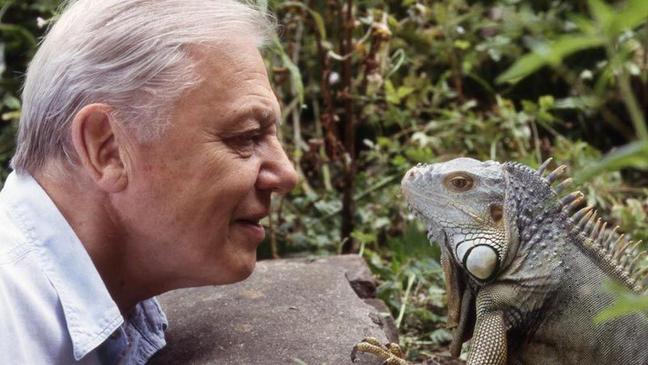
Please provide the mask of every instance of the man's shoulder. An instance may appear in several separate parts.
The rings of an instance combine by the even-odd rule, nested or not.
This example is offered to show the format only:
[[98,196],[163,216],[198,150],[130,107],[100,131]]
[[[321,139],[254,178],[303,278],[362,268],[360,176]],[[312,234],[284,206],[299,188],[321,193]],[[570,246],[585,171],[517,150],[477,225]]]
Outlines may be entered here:
[[0,363],[61,363],[74,360],[63,349],[69,346],[70,340],[67,333],[65,319],[58,294],[45,272],[39,246],[30,239],[30,227],[24,224],[16,214],[16,206],[21,204],[3,191],[0,195],[0,319]]
[[11,318],[2,314],[17,314],[22,313],[23,309],[18,310],[14,307],[29,308],[35,316],[37,308],[51,308],[58,305],[58,296],[56,291],[43,269],[43,264],[39,258],[38,247],[27,240],[26,234],[14,226],[12,221],[8,220],[4,210],[0,208],[0,317],[4,319]]
[[13,233],[7,234],[0,226],[0,297],[0,363],[60,363],[73,360],[69,354],[62,350],[70,346],[64,317],[57,293],[44,272],[40,269],[36,254],[25,245],[17,244],[13,245],[7,244],[7,240],[16,243]]

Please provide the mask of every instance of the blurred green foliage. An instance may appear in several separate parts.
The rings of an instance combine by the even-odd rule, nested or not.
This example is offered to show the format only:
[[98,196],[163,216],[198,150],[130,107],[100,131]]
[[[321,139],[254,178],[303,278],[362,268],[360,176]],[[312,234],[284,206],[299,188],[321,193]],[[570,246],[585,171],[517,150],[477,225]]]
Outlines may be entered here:
[[34,54],[40,37],[48,24],[60,2],[59,0],[37,0],[33,1],[9,0],[0,0],[0,167],[0,180],[4,181],[8,173],[9,159],[13,156],[16,126],[20,116],[21,103],[20,98],[20,91],[24,74],[29,61]]
[[[266,56],[276,92],[283,105],[282,139],[301,176],[300,185],[290,194],[274,202],[267,242],[262,248],[262,256],[322,255],[340,252],[346,241],[365,256],[382,283],[378,293],[392,309],[412,359],[419,359],[449,342],[449,333],[443,328],[446,305],[437,247],[428,244],[423,227],[408,213],[399,191],[399,181],[407,169],[417,162],[434,162],[457,156],[518,161],[535,167],[549,155],[575,172],[589,203],[599,206],[604,217],[624,228],[634,239],[648,239],[648,146],[645,119],[648,108],[648,2],[641,0],[604,2],[600,0],[444,0],[306,0],[300,1],[268,0],[261,3],[276,14],[282,32]],[[19,92],[23,73],[48,22],[55,16],[59,0],[0,0],[0,159],[5,177],[20,109]],[[345,193],[351,193],[353,230],[349,236],[341,237]]]

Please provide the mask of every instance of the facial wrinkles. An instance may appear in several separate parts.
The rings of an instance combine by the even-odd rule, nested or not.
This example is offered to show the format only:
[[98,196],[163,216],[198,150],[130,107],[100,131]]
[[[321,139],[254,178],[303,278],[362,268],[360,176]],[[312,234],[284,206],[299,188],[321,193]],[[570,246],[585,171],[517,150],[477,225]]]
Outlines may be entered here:
[[236,119],[240,119],[242,116],[253,117],[268,124],[278,124],[280,117],[279,105],[274,94],[271,90],[263,90],[259,91],[251,89],[241,89],[239,96],[244,96],[245,97],[232,104],[238,106],[232,112],[231,118]]
[[[250,71],[250,67],[258,64],[250,62],[256,60],[244,57],[243,61],[236,62],[228,56],[224,65],[231,65],[235,71],[224,74],[225,82],[213,83],[208,79],[204,81],[212,84],[211,91],[205,98],[207,108],[203,114],[208,120],[203,131],[208,143],[222,142],[227,151],[242,159],[248,159],[253,157],[258,143],[268,143],[267,139],[276,133],[274,127],[279,117],[279,105],[268,83],[265,69],[261,67],[257,70]],[[257,63],[262,65],[262,61]]]
[[267,75],[264,69],[254,72],[239,73],[242,80],[236,77],[238,73],[235,72],[229,76],[236,81],[229,82],[229,86],[237,90],[223,90],[223,95],[228,99],[233,99],[231,105],[236,105],[226,117],[233,122],[231,127],[237,128],[242,124],[249,124],[261,128],[266,128],[273,125],[277,125],[280,118],[280,114],[278,102],[267,80]]

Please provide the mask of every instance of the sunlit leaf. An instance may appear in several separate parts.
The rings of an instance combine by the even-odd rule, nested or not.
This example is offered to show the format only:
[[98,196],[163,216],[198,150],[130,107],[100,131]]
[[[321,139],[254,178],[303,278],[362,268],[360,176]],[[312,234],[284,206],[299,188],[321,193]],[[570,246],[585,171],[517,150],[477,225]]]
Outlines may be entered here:
[[575,96],[573,97],[568,97],[556,100],[554,104],[553,108],[558,109],[579,109],[584,110],[598,108],[601,102],[599,98],[594,97],[590,96]]
[[397,93],[397,94],[400,100],[401,99],[409,95],[416,90],[412,87],[402,86],[398,88]]
[[590,180],[591,178],[600,173],[614,171],[624,168],[648,169],[648,141],[640,141],[634,142],[612,151],[599,162],[581,171],[575,175],[575,180],[579,183]]
[[0,116],[0,119],[3,121],[8,121],[19,120],[21,115],[21,111],[17,110],[18,111],[15,111],[4,113]]
[[367,244],[375,242],[377,239],[377,237],[375,233],[367,233],[356,230],[351,233],[352,237],[360,242],[360,243]]
[[496,81],[498,83],[510,82],[514,83],[531,74],[543,67],[549,65],[558,65],[566,57],[576,52],[587,49],[604,45],[605,39],[596,35],[577,34],[575,35],[566,35],[553,42],[539,45],[534,48],[533,52],[524,56],[498,77]]
[[607,35],[613,37],[625,30],[635,28],[648,19],[648,1],[644,0],[630,0],[627,4],[621,11],[615,13],[609,24],[607,29],[610,34]]
[[398,94],[397,90],[395,89],[393,84],[390,80],[386,80],[385,84],[384,82],[385,96],[387,101],[392,104],[399,104],[401,99]]
[[595,20],[604,28],[608,28],[614,16],[614,9],[601,0],[589,0],[589,7]]

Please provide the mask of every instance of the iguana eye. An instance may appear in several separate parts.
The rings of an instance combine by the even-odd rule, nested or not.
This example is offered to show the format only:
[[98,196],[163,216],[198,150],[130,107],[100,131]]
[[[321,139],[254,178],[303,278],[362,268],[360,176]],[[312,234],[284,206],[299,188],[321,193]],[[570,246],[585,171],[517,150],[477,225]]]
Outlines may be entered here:
[[473,179],[469,176],[460,172],[459,174],[450,175],[445,179],[444,184],[450,189],[459,192],[464,192],[469,190],[473,187],[474,183]]

